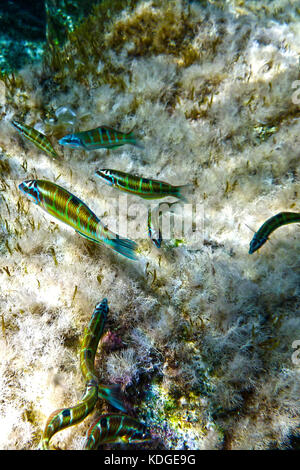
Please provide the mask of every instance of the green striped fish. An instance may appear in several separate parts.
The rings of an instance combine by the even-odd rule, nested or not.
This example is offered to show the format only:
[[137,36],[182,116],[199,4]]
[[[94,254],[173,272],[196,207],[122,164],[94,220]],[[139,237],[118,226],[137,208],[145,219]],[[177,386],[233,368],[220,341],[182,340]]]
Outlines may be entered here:
[[42,438],[41,445],[41,450],[49,450],[50,441],[54,434],[62,430],[79,423],[92,412],[98,400],[98,385],[92,382],[87,384],[85,391],[78,404],[69,408],[62,408],[54,411],[49,417],[46,423]]
[[[80,365],[81,371],[86,383],[94,382],[99,383],[94,368],[94,362],[96,353],[100,338],[102,337],[109,309],[107,300],[105,297],[95,308],[90,321],[84,332],[84,337],[81,345],[80,354]],[[119,397],[120,391],[120,387],[118,384],[108,385],[98,384],[98,397],[106,400],[113,406],[125,412],[125,409]]]
[[267,241],[270,234],[275,230],[281,226],[292,223],[300,223],[300,213],[286,212],[281,212],[267,220],[254,235],[250,243],[249,254],[253,254],[256,251]]
[[108,311],[108,305],[106,297],[96,305],[91,319],[88,326],[85,330],[80,355],[80,362],[81,370],[86,382],[85,392],[79,402],[75,406],[68,408],[62,408],[55,411],[50,415],[46,423],[41,442],[41,448],[48,451],[50,444],[50,440],[54,434],[68,427],[78,424],[93,411],[99,397],[106,399],[111,404],[124,412],[126,410],[117,395],[116,391],[118,386],[114,389],[110,386],[99,384],[94,367],[94,360],[99,341],[103,333],[105,323]]
[[87,432],[86,439],[84,446],[84,450],[96,450],[101,444],[110,443],[124,443],[126,444],[139,443],[151,440],[152,438],[145,425],[141,423],[136,419],[128,415],[113,413],[105,414],[96,419],[92,424]]
[[171,196],[176,197],[186,202],[186,198],[184,192],[193,186],[190,184],[179,186],[173,186],[167,183],[157,180],[149,179],[132,175],[121,171],[109,169],[96,170],[95,174],[99,177],[106,183],[121,190],[141,197],[147,199],[156,199]]
[[66,135],[59,140],[59,144],[65,146],[73,148],[82,148],[85,150],[94,150],[103,148],[107,148],[107,149],[121,146],[125,144],[131,144],[141,148],[144,148],[136,139],[132,131],[125,133],[116,130],[106,126],[100,126],[100,127],[90,130]]
[[12,121],[12,125],[26,138],[38,147],[38,148],[54,158],[59,158],[48,138],[43,134],[35,129],[24,124],[21,124],[15,121]]
[[47,180],[28,180],[23,182],[19,185],[19,189],[23,192],[38,205],[48,213],[71,227],[78,233],[85,238],[99,244],[104,244],[124,256],[133,260],[137,259],[135,251],[137,247],[136,243],[128,239],[122,239],[103,225],[101,221],[89,208],[85,203],[65,189]]

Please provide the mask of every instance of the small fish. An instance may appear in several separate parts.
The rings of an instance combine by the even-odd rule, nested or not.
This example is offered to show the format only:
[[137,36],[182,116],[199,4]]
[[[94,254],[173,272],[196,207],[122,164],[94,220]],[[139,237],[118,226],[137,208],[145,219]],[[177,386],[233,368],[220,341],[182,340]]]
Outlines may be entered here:
[[95,174],[99,177],[106,183],[121,190],[141,197],[147,199],[157,199],[167,197],[169,196],[176,197],[186,202],[186,198],[183,193],[193,185],[189,184],[180,186],[173,186],[167,183],[158,180],[154,180],[136,176],[116,170],[107,169],[96,170]]
[[94,367],[94,362],[97,349],[100,339],[103,335],[104,328],[109,310],[107,300],[105,297],[101,302],[97,304],[92,315],[92,317],[87,327],[84,332],[84,337],[81,345],[80,354],[80,365],[81,371],[86,383],[94,382],[98,383],[98,397],[106,400],[113,406],[122,411],[126,411],[119,397],[120,393],[120,387],[118,384],[106,385],[99,384]]
[[41,444],[40,446],[42,450],[49,450],[50,446],[50,441],[54,434],[66,428],[80,423],[86,416],[92,412],[98,400],[98,387],[97,383],[92,382],[86,384],[85,392],[78,404],[69,408],[62,408],[54,411],[49,417],[46,423],[42,438]]
[[135,251],[137,247],[136,243],[126,238],[122,239],[103,225],[101,221],[89,208],[85,203],[65,189],[52,182],[45,180],[28,180],[23,182],[19,185],[19,189],[49,214],[75,229],[82,237],[99,244],[104,244],[113,250],[132,260],[136,260],[137,258]]
[[162,238],[160,227],[159,226],[158,231],[157,231],[156,227],[158,222],[157,223],[157,218],[155,218],[155,224],[152,223],[152,212],[150,207],[148,210],[147,224],[148,230],[148,235],[150,239],[157,248],[161,248]]
[[24,124],[21,124],[15,121],[12,121],[12,125],[25,137],[37,146],[38,148],[54,158],[59,158],[48,138],[43,134],[35,129]]
[[132,130],[126,134],[106,126],[101,126],[91,130],[70,134],[65,136],[59,140],[59,144],[65,146],[73,148],[82,148],[85,150],[94,150],[104,148],[112,148],[121,146],[125,144],[131,144],[141,148],[144,148],[136,139],[132,131]]
[[152,438],[145,425],[141,423],[133,417],[122,414],[113,413],[109,414],[105,414],[96,419],[92,424],[87,432],[86,439],[84,446],[84,450],[96,450],[101,444],[108,443],[124,443],[126,444],[139,443],[151,440]]
[[98,378],[95,373],[94,363],[96,351],[101,337],[103,334],[105,323],[109,309],[107,299],[105,298],[97,304],[95,308],[88,326],[85,331],[80,353],[80,363],[81,371],[85,379],[86,385],[85,392],[78,404],[72,407],[59,409],[53,412],[48,419],[43,434],[41,444],[41,449],[48,450],[50,445],[50,441],[53,435],[66,428],[77,424],[84,420],[93,410],[99,398],[103,398],[120,410],[126,411],[121,401],[115,393],[116,389],[112,389],[113,386],[99,384]]
[[270,234],[275,230],[281,226],[292,223],[300,223],[300,213],[286,212],[282,212],[268,219],[259,229],[254,235],[250,243],[249,254],[252,254],[260,248],[268,239]]

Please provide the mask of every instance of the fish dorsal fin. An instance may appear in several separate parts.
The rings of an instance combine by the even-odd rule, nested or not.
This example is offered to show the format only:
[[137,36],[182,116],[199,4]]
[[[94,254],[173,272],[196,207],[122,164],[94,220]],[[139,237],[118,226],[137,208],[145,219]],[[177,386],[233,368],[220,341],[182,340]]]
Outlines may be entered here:
[[118,132],[123,133],[117,129],[113,128],[110,126],[105,125],[102,125],[98,127],[109,131],[116,132]]
[[[246,227],[253,232],[254,232],[254,235],[256,233],[254,229],[253,229],[245,223]],[[272,243],[270,239],[268,238],[267,237],[268,242],[272,245]],[[257,253],[259,250],[258,248]]]

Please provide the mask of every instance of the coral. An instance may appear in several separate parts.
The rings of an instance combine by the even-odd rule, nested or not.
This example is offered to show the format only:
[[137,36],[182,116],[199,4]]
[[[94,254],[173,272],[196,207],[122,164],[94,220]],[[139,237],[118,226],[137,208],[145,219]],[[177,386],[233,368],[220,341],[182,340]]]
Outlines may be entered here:
[[139,371],[138,362],[135,352],[133,348],[128,348],[123,351],[114,353],[110,355],[106,363],[107,371],[111,381],[114,383],[121,383],[125,387],[132,383],[136,377]]
[[174,398],[168,394],[164,388],[154,383],[151,387],[146,397],[146,404],[142,407],[141,412],[147,422],[151,423],[151,432],[152,436],[157,438],[158,446],[163,441],[167,443],[167,448],[174,449],[186,449],[195,450],[204,449],[208,450],[221,448],[223,439],[223,431],[202,412],[206,406],[206,399],[200,399],[192,393],[179,397]]
[[[36,449],[46,420],[52,410],[78,401],[83,383],[77,368],[81,332],[99,298],[107,297],[110,305],[106,343],[96,357],[97,375],[104,381],[121,383],[129,413],[144,421],[158,439],[144,447],[167,449],[266,449],[294,447],[299,427],[299,366],[292,361],[293,342],[300,337],[299,308],[299,228],[296,223],[277,230],[257,254],[248,255],[250,239],[266,219],[282,211],[299,212],[299,104],[297,100],[300,38],[298,6],[284,0],[260,1],[120,1],[103,1],[72,31],[61,45],[49,39],[43,62],[17,72],[0,76],[0,280],[1,284],[0,375],[0,444],[3,449]],[[73,191],[114,231],[134,239],[139,232],[139,261],[134,263],[89,242],[45,214],[17,190],[22,179],[48,179]],[[147,214],[148,204],[130,195],[124,197],[94,176],[95,169],[111,168],[177,184],[193,183],[194,189],[184,210],[189,231],[164,238],[160,251],[148,241],[146,223],[138,214]],[[105,124],[126,132],[133,128],[145,151],[127,145],[114,150],[83,151],[60,148],[56,141],[69,132],[95,128]],[[13,118],[36,128],[49,137],[62,158],[55,161],[19,137],[9,123]],[[79,449],[89,421],[63,434],[55,441],[58,448]],[[180,207],[172,207],[172,224],[180,220]],[[98,412],[111,411],[101,404]]]
[[109,330],[106,333],[101,340],[101,346],[104,350],[109,351],[111,351],[122,348],[123,344],[121,338],[117,335]]

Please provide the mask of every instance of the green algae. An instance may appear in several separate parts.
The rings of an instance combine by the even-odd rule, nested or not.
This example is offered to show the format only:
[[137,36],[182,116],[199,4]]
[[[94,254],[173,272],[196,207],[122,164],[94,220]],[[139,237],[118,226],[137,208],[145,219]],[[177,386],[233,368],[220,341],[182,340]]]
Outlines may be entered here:
[[[45,50],[44,67],[52,75],[54,80],[62,84],[68,77],[87,85],[87,76],[92,75],[95,83],[110,83],[116,86],[124,87],[123,80],[117,77],[120,76],[120,70],[114,68],[112,63],[108,62],[104,59],[105,47],[105,32],[112,23],[115,16],[121,12],[124,8],[131,9],[138,3],[136,0],[117,0],[113,2],[107,0],[103,0],[100,4],[94,5],[91,14],[71,31],[68,32],[65,46],[61,48],[59,43],[50,36]],[[105,66],[101,73],[97,72],[98,64],[100,60],[104,60]]]

